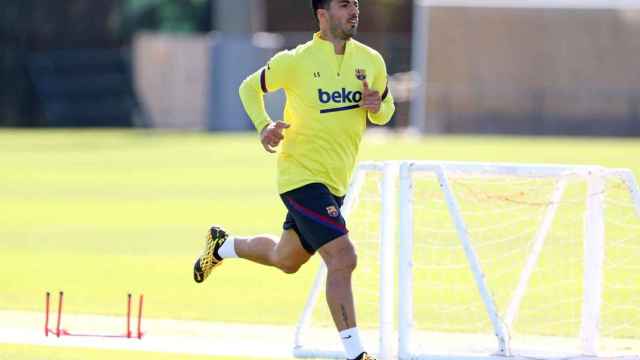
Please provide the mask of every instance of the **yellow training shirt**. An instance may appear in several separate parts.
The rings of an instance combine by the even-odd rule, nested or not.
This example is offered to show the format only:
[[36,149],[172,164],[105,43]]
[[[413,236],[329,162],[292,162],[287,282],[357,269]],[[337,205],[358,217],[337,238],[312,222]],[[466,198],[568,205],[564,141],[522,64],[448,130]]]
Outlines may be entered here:
[[[322,39],[317,32],[312,40],[293,49],[276,54],[265,67],[248,77],[240,87],[240,96],[246,111],[259,132],[272,122],[264,108],[263,93],[284,89],[286,96],[284,120],[290,127],[284,130],[284,138],[278,160],[278,191],[283,193],[311,183],[323,183],[336,197],[345,195],[350,177],[354,167],[359,146],[368,118],[373,124],[383,125],[389,121],[395,110],[392,97],[387,88],[387,75],[385,62],[378,52],[353,39],[346,42],[346,49],[340,65],[332,43]],[[364,78],[368,81],[370,89],[378,91],[383,99],[380,110],[376,115],[360,108]]]

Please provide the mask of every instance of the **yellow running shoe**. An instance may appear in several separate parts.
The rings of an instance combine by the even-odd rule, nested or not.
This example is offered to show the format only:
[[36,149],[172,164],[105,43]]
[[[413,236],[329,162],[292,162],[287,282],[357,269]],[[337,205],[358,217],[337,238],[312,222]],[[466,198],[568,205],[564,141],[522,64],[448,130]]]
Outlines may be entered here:
[[363,353],[362,353],[355,359],[353,360],[376,360],[373,356],[368,354],[365,352]]
[[227,239],[228,235],[226,231],[220,227],[216,226],[212,226],[209,230],[206,241],[205,249],[203,253],[196,261],[194,265],[193,274],[195,282],[200,283],[204,281],[215,267],[221,264],[223,259],[218,255],[218,250]]

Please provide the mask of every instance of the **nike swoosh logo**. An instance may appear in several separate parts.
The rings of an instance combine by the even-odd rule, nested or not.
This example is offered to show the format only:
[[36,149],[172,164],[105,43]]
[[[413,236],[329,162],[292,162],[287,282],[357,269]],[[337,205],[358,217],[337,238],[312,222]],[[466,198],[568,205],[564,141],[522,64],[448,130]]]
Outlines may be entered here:
[[343,337],[343,339],[349,339],[353,337],[350,335],[346,337]]

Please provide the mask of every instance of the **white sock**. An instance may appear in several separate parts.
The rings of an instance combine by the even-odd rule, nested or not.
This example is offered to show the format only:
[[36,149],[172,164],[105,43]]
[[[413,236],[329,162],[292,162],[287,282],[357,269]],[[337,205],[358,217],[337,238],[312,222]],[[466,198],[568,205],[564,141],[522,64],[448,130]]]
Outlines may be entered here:
[[222,258],[224,259],[229,258],[238,258],[238,256],[235,250],[235,238],[230,236],[228,238],[222,245],[218,250],[218,255]]
[[364,349],[361,343],[358,328],[354,327],[346,330],[341,331],[339,334],[346,352],[348,359],[354,359],[364,352]]

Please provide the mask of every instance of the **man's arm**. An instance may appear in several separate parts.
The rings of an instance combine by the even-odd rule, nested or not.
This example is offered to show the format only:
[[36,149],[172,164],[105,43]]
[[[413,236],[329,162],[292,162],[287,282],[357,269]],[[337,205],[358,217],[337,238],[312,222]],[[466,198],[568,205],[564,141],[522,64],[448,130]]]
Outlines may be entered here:
[[243,81],[239,89],[239,93],[242,103],[247,114],[253,123],[256,129],[260,134],[272,121],[265,108],[263,94],[260,84],[260,79],[263,69],[262,69],[248,77]]
[[284,137],[283,130],[290,126],[282,121],[273,122],[266,111],[263,97],[266,92],[277,90],[281,88],[286,88],[288,76],[286,72],[290,64],[291,54],[286,50],[275,55],[266,66],[250,76],[243,81],[239,89],[239,94],[244,108],[260,135],[261,142],[266,151],[274,153],[273,148],[277,147]]
[[363,100],[360,106],[368,111],[368,117],[371,122],[378,125],[383,125],[389,122],[395,111],[395,105],[391,94],[387,86],[388,80],[386,66],[382,57],[378,55],[378,60],[376,72],[381,75],[375,77],[375,81],[371,89],[367,81],[363,81]]

